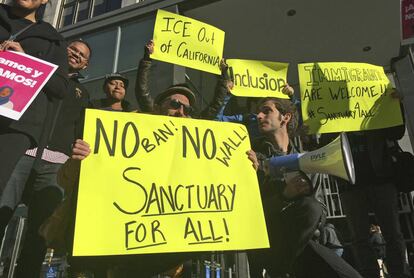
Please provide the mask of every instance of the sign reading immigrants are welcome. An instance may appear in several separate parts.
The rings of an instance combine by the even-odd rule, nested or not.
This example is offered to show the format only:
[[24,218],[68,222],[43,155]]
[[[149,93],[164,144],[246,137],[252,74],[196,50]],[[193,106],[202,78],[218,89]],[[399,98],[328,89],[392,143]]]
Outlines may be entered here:
[[309,63],[305,64],[299,64],[299,76],[301,95],[301,103],[303,119],[305,123],[309,126],[310,133],[322,133],[365,130],[385,128],[402,124],[402,116],[399,101],[391,95],[392,88],[390,82],[384,72],[383,68],[378,66],[362,63]]
[[85,140],[91,144],[92,153],[82,163],[77,208],[73,255],[78,256],[89,256],[152,253],[225,250],[264,248],[269,246],[259,190],[256,174],[245,152],[250,149],[249,138],[245,126],[237,124],[132,113],[112,112],[96,110],[86,110]]
[[219,64],[223,54],[224,40],[225,32],[215,27],[199,21],[173,13],[167,12],[162,10],[158,10],[153,34],[155,48],[151,58],[158,60],[192,68],[216,74],[220,74]]

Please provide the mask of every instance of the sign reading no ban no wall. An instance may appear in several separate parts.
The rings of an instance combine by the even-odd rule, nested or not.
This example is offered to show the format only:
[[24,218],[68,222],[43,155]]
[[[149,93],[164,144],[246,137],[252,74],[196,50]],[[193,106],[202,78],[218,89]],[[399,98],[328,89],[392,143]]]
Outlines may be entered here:
[[92,153],[82,163],[81,169],[73,255],[78,256],[88,256],[176,252],[250,249],[269,247],[265,223],[256,174],[245,153],[250,147],[249,138],[245,126],[237,124],[132,113],[112,112],[96,110],[86,110],[85,140],[91,144]]

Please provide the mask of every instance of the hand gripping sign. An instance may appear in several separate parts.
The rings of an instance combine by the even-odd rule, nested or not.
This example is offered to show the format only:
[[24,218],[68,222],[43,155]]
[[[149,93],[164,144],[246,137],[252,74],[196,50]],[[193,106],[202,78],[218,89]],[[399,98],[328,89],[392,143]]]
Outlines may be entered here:
[[204,71],[216,74],[220,74],[219,64],[223,54],[224,40],[225,33],[221,30],[215,27],[199,21],[183,16],[158,9],[153,35],[155,47],[154,52],[150,57],[154,59]]
[[58,67],[58,66],[42,60],[23,53],[7,51],[0,51],[0,115],[16,120],[20,119],[23,114],[47,82]]
[[74,246],[73,255],[78,256],[90,256],[132,254],[247,249],[269,247],[268,239],[256,174],[245,152],[250,149],[249,137],[244,126],[238,124],[131,113],[86,110],[85,140],[91,144],[92,153],[82,162],[76,218]]

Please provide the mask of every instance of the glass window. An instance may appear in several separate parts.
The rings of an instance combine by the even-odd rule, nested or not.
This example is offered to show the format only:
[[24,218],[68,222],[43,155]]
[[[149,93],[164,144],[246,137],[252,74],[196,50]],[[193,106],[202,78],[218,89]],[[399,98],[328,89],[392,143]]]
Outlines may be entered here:
[[78,10],[77,13],[76,22],[78,22],[89,18],[90,5],[90,1],[81,1],[83,2],[79,2]]
[[116,43],[116,28],[108,30],[90,35],[83,36],[82,38],[89,43],[92,49],[92,56],[89,63],[91,65],[82,73],[89,79],[99,77],[112,72],[114,60],[115,47]]
[[122,0],[106,0],[107,3],[106,8],[107,6],[106,12],[111,11],[121,8]]
[[95,0],[94,3],[93,17],[101,14],[121,8],[122,0]]
[[144,50],[144,45],[151,39],[153,34],[154,19],[153,17],[150,19],[148,19],[122,26],[121,28],[121,32],[120,53],[118,62],[118,71],[122,71],[137,67],[138,61],[143,56]]
[[74,17],[74,6],[63,7],[63,11],[61,16],[60,27],[64,27],[65,26],[70,25],[73,23]]
[[[63,6],[59,21],[59,26],[60,28],[92,17],[100,15],[107,12],[121,8],[122,0],[67,0],[63,2]],[[93,12],[91,11],[91,7],[93,7]],[[74,17],[77,20],[73,20]]]
[[96,16],[105,13],[106,9],[106,4],[105,0],[96,0],[94,1],[93,16]]
[[[152,37],[153,29],[153,25],[155,21],[155,13],[138,21],[118,26],[114,26],[104,31],[98,31],[92,34],[80,35],[72,38],[78,38],[80,37],[89,43],[92,49],[92,56],[87,69],[81,73],[86,77],[82,82],[88,90],[91,99],[95,99],[106,98],[102,88],[105,74],[111,73],[114,67],[115,51],[117,43],[117,32],[120,32],[119,40],[120,47],[117,59],[117,71],[120,72],[129,79],[129,86],[127,90],[126,100],[134,107],[138,107],[135,97],[135,84],[138,62],[143,55],[145,43]],[[164,90],[173,83],[174,75],[174,66],[171,64],[153,60],[149,78],[149,87],[150,92],[153,97]]]

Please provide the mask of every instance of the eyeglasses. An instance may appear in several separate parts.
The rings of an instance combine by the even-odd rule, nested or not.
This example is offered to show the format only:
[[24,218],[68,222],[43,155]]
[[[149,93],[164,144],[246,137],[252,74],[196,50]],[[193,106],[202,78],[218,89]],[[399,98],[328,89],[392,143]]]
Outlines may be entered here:
[[71,53],[75,54],[83,61],[87,61],[89,58],[86,57],[86,55],[76,48],[72,46],[71,46],[67,48]]
[[182,105],[183,109],[183,111],[185,115],[191,115],[193,111],[193,109],[190,105],[186,105],[182,103],[178,100],[176,99],[172,99],[169,104],[170,108],[175,109],[180,109]]

